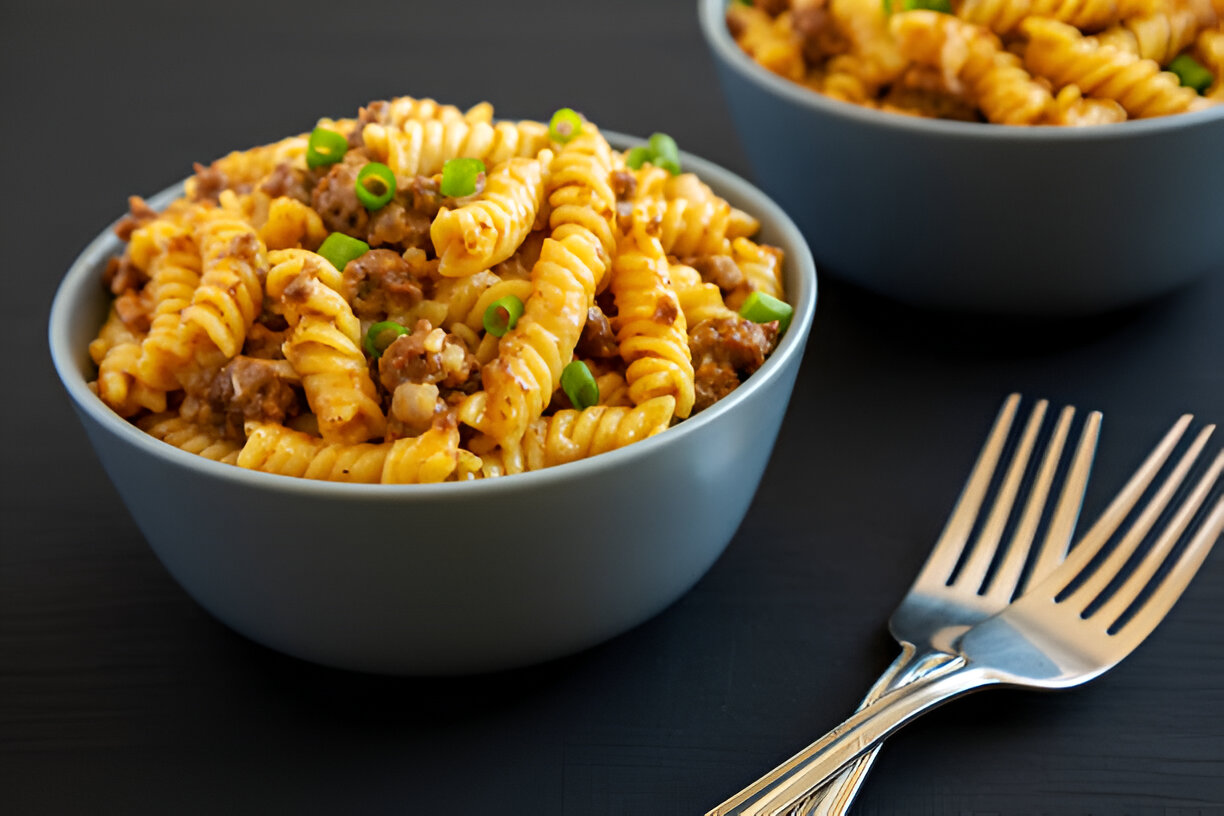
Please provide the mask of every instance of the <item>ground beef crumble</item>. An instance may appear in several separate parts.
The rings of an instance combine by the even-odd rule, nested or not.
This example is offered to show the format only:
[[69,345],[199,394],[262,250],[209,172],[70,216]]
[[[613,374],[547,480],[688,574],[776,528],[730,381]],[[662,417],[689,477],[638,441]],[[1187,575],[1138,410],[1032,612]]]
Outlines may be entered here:
[[695,376],[696,401],[693,412],[702,410],[732,392],[745,379],[760,367],[777,342],[777,322],[758,324],[739,317],[709,319],[699,323],[690,331],[689,344]]

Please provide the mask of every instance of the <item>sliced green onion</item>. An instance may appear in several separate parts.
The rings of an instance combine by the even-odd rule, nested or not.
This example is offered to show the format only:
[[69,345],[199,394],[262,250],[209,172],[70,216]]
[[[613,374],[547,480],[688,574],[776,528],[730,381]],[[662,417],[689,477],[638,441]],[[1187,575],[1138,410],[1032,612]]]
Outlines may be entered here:
[[581,360],[574,360],[563,369],[560,380],[562,388],[574,407],[580,411],[597,404],[599,400],[599,391],[598,384],[587,366]]
[[346,137],[335,131],[321,127],[316,127],[312,132],[308,140],[306,157],[308,167],[311,169],[336,163],[342,160],[348,149],[348,142]]
[[785,332],[793,315],[793,307],[783,301],[762,292],[756,291],[750,293],[743,303],[739,311],[740,316],[757,323],[764,323],[776,320],[779,324],[779,332]]
[[440,192],[445,196],[458,198],[474,194],[479,175],[486,170],[484,163],[480,159],[468,158],[448,159],[443,166],[442,179],[440,185]]
[[396,183],[394,174],[387,165],[377,162],[368,162],[359,172],[356,178],[355,189],[358,199],[367,210],[374,211],[380,209],[393,199],[396,191]]
[[410,333],[408,329],[398,322],[392,321],[383,321],[371,325],[363,340],[363,347],[368,355],[373,359],[379,359],[387,348],[400,336]]
[[570,108],[561,108],[554,113],[550,120],[549,127],[549,136],[551,140],[561,143],[566,143],[578,135],[582,129],[582,119],[580,115]]
[[651,161],[652,157],[651,151],[646,147],[640,145],[629,150],[626,156],[626,165],[631,169],[638,170],[646,161]]
[[904,11],[923,10],[928,10],[946,14],[952,14],[952,9],[949,0],[904,0],[903,7]]
[[680,159],[678,147],[674,139],[666,133],[656,132],[649,138],[649,147],[656,159],[660,159],[674,162],[678,167]]
[[1200,94],[1204,93],[1211,85],[1214,79],[1211,72],[1188,54],[1182,54],[1170,62],[1166,69],[1178,76],[1181,85],[1192,88]]
[[316,252],[335,266],[342,273],[349,262],[359,257],[369,250],[369,245],[365,242],[342,233],[332,232],[323,242]]
[[514,328],[524,309],[524,304],[519,298],[513,295],[509,295],[495,301],[488,306],[483,315],[483,326],[488,333],[498,337],[504,336],[507,331]]

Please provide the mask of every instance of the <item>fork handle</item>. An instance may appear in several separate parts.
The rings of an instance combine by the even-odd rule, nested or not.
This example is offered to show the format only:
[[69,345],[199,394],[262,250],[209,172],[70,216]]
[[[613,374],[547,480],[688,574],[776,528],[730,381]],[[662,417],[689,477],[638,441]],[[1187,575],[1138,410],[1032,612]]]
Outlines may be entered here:
[[[882,748],[882,744],[878,744],[856,758],[827,783],[812,791],[808,791],[795,810],[796,816],[845,816]],[[888,692],[940,668],[958,658],[947,653],[933,650],[919,650],[907,643],[902,645],[902,652],[871,688],[859,706],[860,711]],[[804,757],[800,755],[792,760],[792,767],[798,766]]]
[[824,784],[844,767],[902,726],[923,713],[959,696],[997,682],[994,676],[961,658],[957,657],[941,668],[885,694],[874,702],[859,710],[839,726],[800,752],[801,761],[790,760],[763,778],[764,785],[758,785],[754,795],[747,799],[739,794],[710,811],[705,816],[781,816],[812,791]]

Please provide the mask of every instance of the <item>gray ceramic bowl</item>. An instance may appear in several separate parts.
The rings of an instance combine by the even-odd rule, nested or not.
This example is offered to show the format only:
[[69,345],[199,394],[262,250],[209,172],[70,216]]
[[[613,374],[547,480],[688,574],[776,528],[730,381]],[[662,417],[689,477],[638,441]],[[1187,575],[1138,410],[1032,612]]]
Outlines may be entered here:
[[758,182],[801,225],[821,270],[909,304],[1012,315],[1069,315],[1105,312],[1167,292],[1209,272],[1224,272],[1224,105],[1196,113],[1089,128],[1028,128],[922,119],[885,113],[833,100],[770,73],[741,52],[723,22],[726,0],[699,0],[699,16],[736,126]]
[[[811,255],[798,229],[774,203],[739,177],[687,154],[683,163],[734,204],[761,219],[763,239],[785,249],[787,295],[796,308],[792,326],[766,364],[728,398],[667,432],[627,448],[555,468],[491,481],[413,486],[335,484],[247,471],[193,456],[148,436],[109,410],[85,385],[95,375],[86,348],[104,318],[108,298],[99,281],[102,267],[123,248],[109,229],[90,244],[67,272],[51,308],[49,336],[53,361],[102,464],[159,559],[191,596],[222,622],[259,643],[306,660],[349,669],[398,674],[454,674],[509,668],[565,655],[599,643],[650,618],[683,594],[705,573],[730,541],[752,500],[774,444],[794,383],[815,309],[816,283]],[[159,208],[181,192],[181,184],[151,200]],[[638,141],[609,133],[614,145],[627,146]]]

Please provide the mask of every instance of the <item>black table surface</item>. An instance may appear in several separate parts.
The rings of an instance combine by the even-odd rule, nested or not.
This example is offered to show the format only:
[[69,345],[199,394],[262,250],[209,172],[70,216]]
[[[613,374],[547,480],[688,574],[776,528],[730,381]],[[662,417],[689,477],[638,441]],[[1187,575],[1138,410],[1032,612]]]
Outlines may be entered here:
[[[155,559],[95,459],[48,361],[44,328],[53,290],[78,250],[124,209],[127,194],[149,195],[221,153],[308,129],[319,115],[348,116],[368,100],[410,93],[466,106],[488,98],[503,116],[542,118],[563,104],[578,108],[607,129],[643,134],[665,129],[687,149],[750,176],[696,24],[694,2],[392,3],[67,3],[6,4],[0,34],[5,119],[3,205],[4,266],[3,533],[0,543],[0,813],[363,813],[700,814],[841,720],[894,654],[885,623],[935,540],[1001,399],[1011,390],[1105,412],[1104,430],[1085,513],[1098,511],[1167,426],[1183,411],[1224,420],[1224,271],[1153,303],[1092,320],[1001,322],[912,310],[823,276],[817,318],[781,437],[752,509],[724,555],[692,591],[654,619],[604,645],[546,665],[489,676],[434,680],[373,677],[320,668],[273,653],[231,632],[191,602]],[[1056,694],[998,691],[972,696],[929,715],[893,738],[855,807],[857,814],[1204,814],[1224,811],[1224,554],[1216,553],[1157,633],[1119,667],[1088,687]]]

